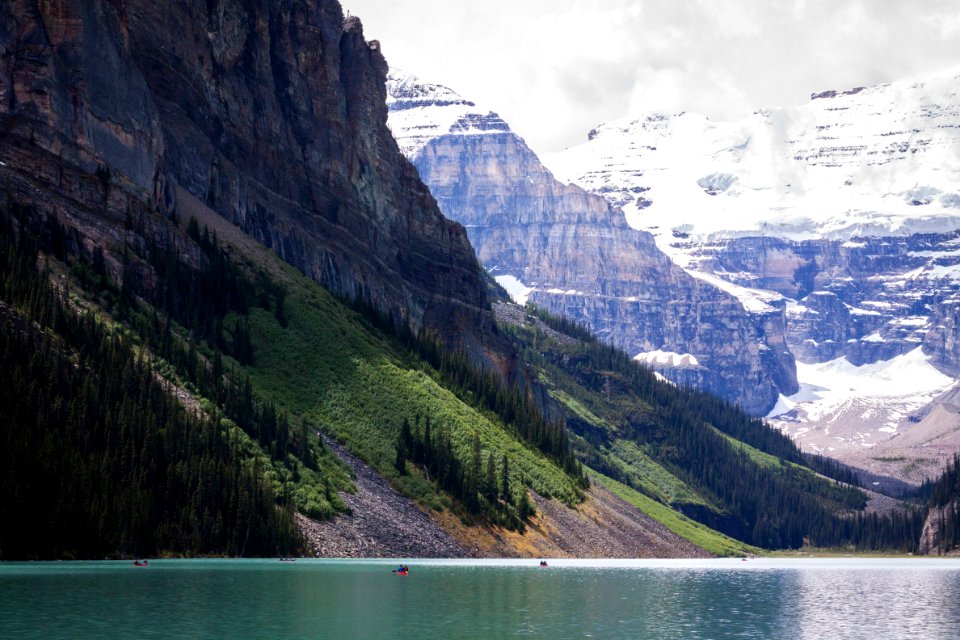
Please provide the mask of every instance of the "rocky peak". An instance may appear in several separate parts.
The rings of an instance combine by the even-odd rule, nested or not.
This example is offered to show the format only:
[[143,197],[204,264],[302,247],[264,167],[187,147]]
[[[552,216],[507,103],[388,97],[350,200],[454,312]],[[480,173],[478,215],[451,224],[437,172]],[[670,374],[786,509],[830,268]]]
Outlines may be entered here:
[[413,159],[430,140],[438,136],[453,132],[463,135],[482,134],[493,132],[511,133],[507,124],[495,113],[477,106],[474,102],[464,99],[448,87],[421,82],[416,76],[392,69],[387,78],[387,103],[390,113],[390,126],[401,149],[408,158]]
[[0,157],[4,179],[13,197],[68,216],[98,241],[119,241],[117,221],[129,213],[156,207],[170,215],[178,210],[178,189],[184,190],[249,233],[316,280],[342,295],[360,295],[416,326],[429,325],[479,351],[482,334],[493,322],[485,295],[485,278],[461,225],[445,219],[413,167],[403,158],[386,124],[386,64],[377,42],[366,42],[359,19],[344,16],[336,0],[284,0],[257,4],[228,0],[207,3],[85,0],[51,3],[27,0],[7,6],[0,32],[7,70],[0,77]]
[[[820,92],[809,103],[795,107],[762,110],[735,122],[715,122],[692,112],[668,116],[656,113],[604,124],[592,131],[588,141],[558,153],[544,155],[544,162],[560,177],[621,203],[632,225],[652,231],[662,249],[679,259],[686,249],[674,246],[674,231],[701,243],[733,237],[771,236],[791,240],[828,238],[846,241],[855,236],[896,236],[947,231],[960,227],[960,168],[956,152],[960,139],[960,71],[953,70],[918,79],[909,79],[884,85]],[[637,188],[643,188],[647,206],[635,204]],[[715,176],[726,176],[722,190],[712,183]]]
[[[878,463],[865,453],[875,446],[889,458],[905,457],[904,468],[921,466],[935,474],[939,458],[896,443],[916,443],[912,436],[921,408],[945,390],[960,369],[956,355],[960,265],[957,232],[960,227],[960,161],[960,72],[954,70],[883,85],[821,92],[799,107],[761,110],[737,122],[713,122],[694,114],[664,118],[657,114],[602,125],[588,142],[545,158],[548,165],[563,176],[623,207],[632,226],[652,232],[659,247],[690,271],[737,285],[738,296],[781,295],[786,309],[786,341],[799,363],[800,394],[783,398],[771,415],[777,425],[800,439],[802,443],[876,471]],[[897,381],[885,388],[878,379]]]
[[[406,75],[399,95],[391,97],[390,126],[446,215],[464,224],[481,261],[499,280],[522,292],[519,296],[585,324],[602,338],[626,350],[676,382],[704,387],[742,404],[748,411],[764,412],[772,406],[779,392],[795,389],[794,364],[783,340],[783,309],[767,308],[780,321],[749,315],[736,297],[704,280],[693,278],[658,249],[651,234],[630,228],[620,209],[579,187],[558,181],[527,145],[493,112],[474,107],[470,101],[454,99],[451,90],[425,84],[420,88]],[[674,353],[676,357],[645,357],[653,353]]]
[[387,104],[391,110],[402,110],[426,106],[464,106],[472,108],[476,106],[473,102],[466,100],[450,89],[442,85],[424,83],[415,76],[393,68],[388,72],[386,85],[388,96]]

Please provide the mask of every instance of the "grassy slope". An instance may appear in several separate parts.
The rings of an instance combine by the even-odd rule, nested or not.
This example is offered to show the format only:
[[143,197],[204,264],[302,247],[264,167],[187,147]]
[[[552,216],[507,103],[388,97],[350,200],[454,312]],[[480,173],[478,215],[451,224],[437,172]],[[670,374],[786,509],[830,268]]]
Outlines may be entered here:
[[245,368],[256,391],[292,412],[313,419],[402,490],[425,505],[437,508],[449,505],[449,499],[419,474],[399,476],[394,468],[395,446],[402,419],[430,415],[435,425],[448,429],[459,458],[466,463],[470,458],[470,440],[478,433],[483,449],[483,462],[492,451],[498,464],[504,453],[510,458],[511,484],[515,491],[524,483],[541,494],[574,504],[580,501],[580,492],[571,478],[540,452],[523,443],[494,416],[465,403],[436,382],[436,372],[375,329],[364,318],[280,258],[182,190],[178,192],[184,211],[180,224],[185,228],[190,216],[217,233],[221,242],[235,248],[234,256],[248,271],[264,273],[287,289],[285,308],[289,324],[282,328],[271,314],[261,309],[251,309],[250,322],[255,357],[253,366]]
[[448,503],[421,475],[399,476],[394,467],[395,447],[401,420],[406,416],[412,423],[417,415],[431,416],[434,426],[448,429],[460,460],[469,461],[471,439],[478,433],[483,449],[483,461],[491,451],[498,463],[505,453],[510,459],[511,483],[518,488],[523,482],[541,494],[573,504],[579,500],[579,492],[570,478],[544,455],[523,443],[493,416],[463,402],[436,381],[434,372],[424,363],[406,353],[389,338],[379,335],[360,315],[352,311],[319,286],[286,265],[279,265],[284,271],[283,283],[287,289],[286,313],[289,325],[282,328],[271,314],[261,309],[251,309],[250,321],[255,354],[254,364],[246,369],[256,390],[291,411],[311,418],[411,496],[430,506],[441,507]]
[[644,452],[640,445],[630,440],[616,439],[610,450],[610,460],[631,482],[632,486],[639,486],[665,504],[675,504],[680,503],[707,506],[711,505],[708,501]]
[[[564,371],[541,361],[538,371],[540,381],[547,386],[549,394],[567,410],[569,417],[579,419],[592,426],[602,429],[610,438],[610,447],[604,451],[608,463],[629,479],[632,487],[600,473],[592,473],[591,478],[685,539],[719,556],[733,556],[761,553],[760,549],[733,539],[687,517],[668,505],[675,504],[697,505],[720,511],[713,503],[653,459],[635,441],[619,438],[617,425],[633,400],[624,398],[606,398],[578,383]],[[557,348],[557,344],[549,341],[541,348]]]
[[[690,504],[716,508],[710,501],[654,460],[634,441],[619,437],[618,425],[626,414],[637,410],[637,406],[648,409],[634,398],[620,397],[605,397],[601,394],[580,384],[564,371],[544,361],[538,364],[539,380],[546,385],[551,396],[558,401],[568,412],[568,417],[581,420],[593,427],[602,429],[609,439],[610,447],[603,452],[609,464],[619,470],[637,490],[665,504]],[[541,338],[540,348],[547,349],[562,348],[555,341]],[[520,330],[519,336],[524,336],[524,331]]]
[[689,541],[718,556],[737,556],[764,553],[761,549],[746,544],[717,532],[685,516],[665,505],[613,479],[598,474],[591,477],[594,480],[665,526],[673,532]]
[[[576,441],[586,454],[602,461],[601,467],[594,470],[618,477],[621,482],[602,477],[603,484],[689,540],[716,553],[742,553],[725,547],[699,531],[708,531],[712,536],[726,537],[697,522],[697,530],[675,528],[678,521],[693,522],[670,507],[689,506],[708,509],[722,516],[726,513],[710,494],[691,486],[658,461],[645,445],[633,439],[623,425],[636,419],[643,424],[645,415],[655,414],[655,410],[627,386],[617,386],[617,372],[599,369],[580,372],[592,383],[581,384],[572,372],[557,364],[568,360],[563,354],[574,353],[576,348],[550,337],[549,332],[536,332],[526,326],[509,326],[509,332],[522,352],[535,363],[540,381],[546,385],[550,394],[566,411],[568,420],[580,424],[581,436]],[[832,481],[820,478],[810,469],[766,453],[708,425],[733,449],[742,453],[750,463],[774,473],[808,478],[810,482],[832,485]],[[604,381],[613,382],[615,393],[606,392],[607,385]],[[735,541],[740,547],[748,546]]]
[[742,452],[751,460],[758,465],[770,469],[776,469],[782,466],[787,465],[794,469],[799,470],[804,473],[809,473],[816,476],[814,471],[790,461],[781,461],[776,457],[755,448],[748,444],[744,443],[721,431],[719,429],[713,428],[715,432],[729,442],[733,447]]

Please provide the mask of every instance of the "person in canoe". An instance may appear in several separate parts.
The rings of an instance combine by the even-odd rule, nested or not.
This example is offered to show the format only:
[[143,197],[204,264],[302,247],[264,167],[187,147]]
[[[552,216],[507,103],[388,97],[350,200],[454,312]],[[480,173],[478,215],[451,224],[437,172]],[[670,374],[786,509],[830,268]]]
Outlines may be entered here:
[[138,567],[143,567],[148,566],[148,561],[146,560],[142,561],[142,562],[137,559],[136,558],[133,564]]
[[547,561],[545,560],[541,560],[539,564],[540,567],[543,568],[548,566]]
[[408,574],[408,567],[405,565],[401,565],[401,566],[394,570],[392,571],[397,574],[404,576]]

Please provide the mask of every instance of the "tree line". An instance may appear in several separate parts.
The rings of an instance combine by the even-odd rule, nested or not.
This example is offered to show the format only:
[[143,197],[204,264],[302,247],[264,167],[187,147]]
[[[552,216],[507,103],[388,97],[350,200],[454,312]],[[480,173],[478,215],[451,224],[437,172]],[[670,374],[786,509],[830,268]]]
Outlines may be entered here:
[[[77,311],[67,290],[52,287],[49,263],[40,254],[40,244],[24,226],[28,212],[10,206],[0,220],[0,301],[0,534],[0,554],[4,559],[69,557],[82,558],[176,554],[270,555],[292,553],[302,543],[290,509],[278,509],[271,487],[258,464],[240,459],[236,442],[220,424],[205,414],[184,409],[146,356],[126,336],[106,326],[91,313]],[[63,234],[50,227],[39,237],[64,256]],[[88,263],[91,275],[101,268]],[[117,304],[124,294],[114,289]]]
[[451,442],[451,436],[447,428],[433,426],[430,416],[426,416],[421,431],[421,418],[417,414],[412,427],[407,417],[402,420],[397,442],[395,467],[402,476],[408,473],[408,463],[420,466],[437,485],[459,501],[468,513],[482,516],[490,522],[511,529],[524,531],[526,520],[536,512],[529,500],[526,487],[521,484],[515,489],[511,482],[509,459],[504,453],[498,464],[491,450],[484,457],[479,434],[474,433],[471,443],[472,458],[465,463],[458,458]]
[[[690,389],[678,388],[660,380],[621,351],[593,339],[582,340],[583,327],[555,318],[543,310],[528,307],[529,313],[555,331],[579,338],[575,342],[559,344],[536,325],[511,333],[527,360],[549,369],[558,381],[565,375],[594,396],[579,395],[578,400],[618,424],[615,434],[579,419],[570,423],[587,444],[580,451],[587,463],[641,491],[646,491],[605,458],[614,438],[626,438],[638,444],[641,449],[717,507],[679,503],[672,505],[693,518],[737,539],[766,548],[798,548],[806,544],[829,547],[853,545],[866,549],[915,549],[924,515],[914,511],[884,515],[864,514],[865,495],[855,487],[835,485],[812,474],[811,469],[850,485],[859,484],[851,469],[819,456],[806,458],[789,438],[714,395]],[[775,464],[762,466],[720,435],[724,433],[771,456]],[[605,407],[591,405],[601,397]],[[576,396],[576,385],[565,389]]]
[[954,454],[953,458],[941,476],[935,480],[926,480],[917,492],[921,496],[926,498],[926,503],[929,511],[935,514],[934,529],[933,546],[941,553],[951,551],[960,546],[960,455]]

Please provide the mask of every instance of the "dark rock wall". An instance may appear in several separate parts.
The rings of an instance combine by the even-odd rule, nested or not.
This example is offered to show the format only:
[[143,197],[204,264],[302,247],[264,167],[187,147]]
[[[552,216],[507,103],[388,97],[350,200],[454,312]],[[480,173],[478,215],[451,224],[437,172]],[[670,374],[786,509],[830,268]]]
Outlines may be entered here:
[[699,256],[704,267],[725,275],[743,286],[774,290],[800,303],[787,309],[787,343],[800,361],[820,362],[844,356],[856,366],[888,359],[923,346],[925,353],[934,356],[933,363],[950,376],[960,373],[960,357],[956,348],[959,335],[956,310],[960,301],[960,285],[950,272],[960,261],[956,247],[959,235],[955,233],[919,234],[903,237],[866,237],[844,242],[824,239],[795,242],[770,238],[738,238],[703,247]]
[[685,273],[657,248],[650,234],[630,228],[620,210],[612,207],[601,197],[555,180],[525,143],[494,114],[487,115],[487,123],[477,116],[468,124],[472,132],[462,135],[455,131],[428,141],[414,158],[415,165],[445,213],[465,226],[480,259],[495,275],[512,275],[535,289],[531,301],[584,324],[602,338],[632,354],[660,349],[695,355],[701,365],[694,368],[664,368],[661,373],[675,381],[709,390],[740,404],[750,412],[765,414],[776,401],[778,393],[792,394],[797,388],[794,360],[785,343],[782,312],[759,316],[749,315],[734,297]]
[[0,160],[10,196],[52,207],[74,220],[84,219],[95,242],[118,234],[110,228],[133,207],[149,207],[171,214],[176,210],[174,185],[180,185],[318,281],[345,295],[360,294],[418,326],[427,324],[477,350],[492,321],[485,293],[485,278],[461,225],[446,220],[387,130],[384,82],[387,66],[376,42],[365,42],[358,19],[345,19],[335,0],[217,1],[1,0],[0,17]]

